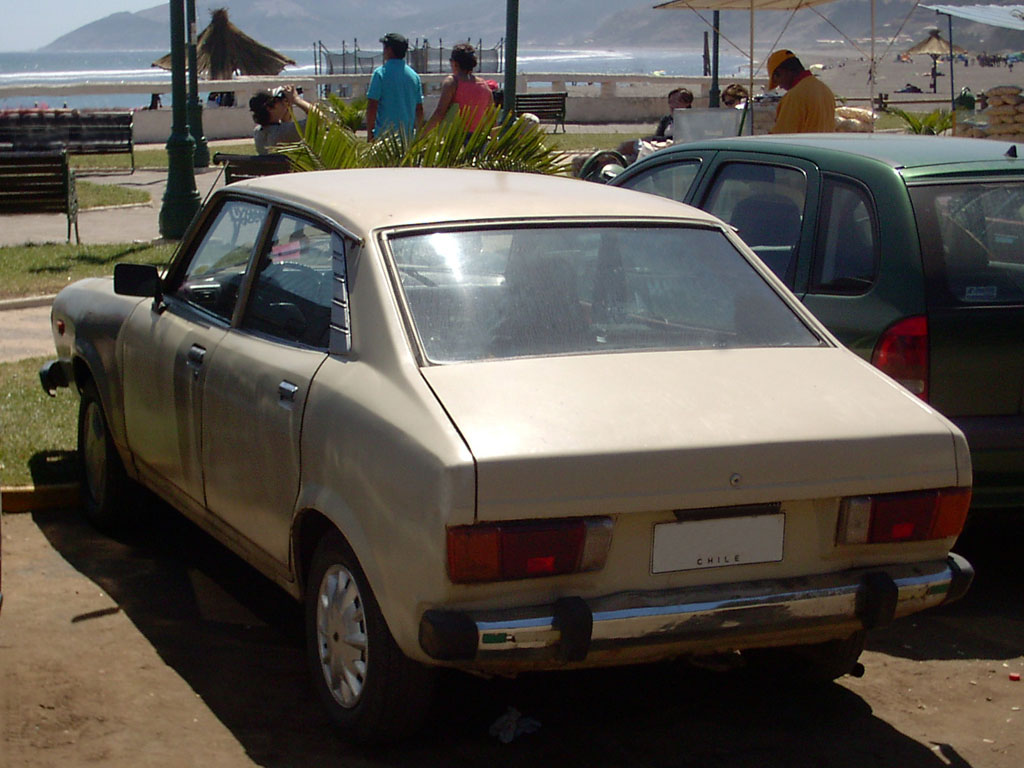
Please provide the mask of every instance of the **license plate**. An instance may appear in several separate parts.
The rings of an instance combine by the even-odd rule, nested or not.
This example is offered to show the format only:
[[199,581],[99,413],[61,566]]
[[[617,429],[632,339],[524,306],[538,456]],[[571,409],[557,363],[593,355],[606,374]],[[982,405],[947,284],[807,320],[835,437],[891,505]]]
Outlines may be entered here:
[[652,573],[658,573],[781,561],[783,557],[785,514],[776,514],[730,517],[659,524],[654,526],[651,566]]

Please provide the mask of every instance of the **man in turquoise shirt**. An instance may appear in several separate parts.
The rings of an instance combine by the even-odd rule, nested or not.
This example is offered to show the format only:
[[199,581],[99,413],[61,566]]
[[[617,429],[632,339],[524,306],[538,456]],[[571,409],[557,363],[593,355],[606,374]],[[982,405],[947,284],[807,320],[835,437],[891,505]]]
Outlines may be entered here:
[[399,33],[388,33],[382,38],[384,63],[373,72],[367,94],[368,102],[366,115],[367,138],[370,142],[389,131],[405,133],[411,137],[423,122],[423,95],[421,82],[417,73],[405,63],[405,57],[408,46],[407,38]]

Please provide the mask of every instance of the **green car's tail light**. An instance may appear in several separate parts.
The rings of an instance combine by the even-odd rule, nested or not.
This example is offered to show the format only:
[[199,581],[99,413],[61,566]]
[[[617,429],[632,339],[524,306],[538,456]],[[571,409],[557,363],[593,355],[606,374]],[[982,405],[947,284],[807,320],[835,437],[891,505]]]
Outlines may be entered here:
[[960,533],[966,520],[971,498],[971,488],[956,487],[946,489],[845,498],[841,501],[837,539],[840,544],[884,543],[952,538]]
[[447,532],[448,566],[449,576],[454,583],[471,583],[542,577],[577,572],[597,570],[604,566],[611,539],[612,524],[609,518],[511,522],[451,527]]
[[876,345],[871,358],[871,363],[894,379],[923,400],[928,402],[929,343],[927,318],[923,316],[912,316],[896,322],[883,332]]

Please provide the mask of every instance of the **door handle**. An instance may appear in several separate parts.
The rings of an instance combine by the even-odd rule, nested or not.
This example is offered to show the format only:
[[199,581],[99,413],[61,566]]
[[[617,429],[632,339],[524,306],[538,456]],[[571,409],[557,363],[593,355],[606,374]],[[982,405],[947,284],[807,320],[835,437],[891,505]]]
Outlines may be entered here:
[[283,402],[294,402],[299,387],[286,380],[282,380],[278,386],[278,390],[279,400]]
[[194,344],[190,348],[187,354],[187,364],[192,370],[193,378],[198,379],[206,352],[205,348],[199,345]]

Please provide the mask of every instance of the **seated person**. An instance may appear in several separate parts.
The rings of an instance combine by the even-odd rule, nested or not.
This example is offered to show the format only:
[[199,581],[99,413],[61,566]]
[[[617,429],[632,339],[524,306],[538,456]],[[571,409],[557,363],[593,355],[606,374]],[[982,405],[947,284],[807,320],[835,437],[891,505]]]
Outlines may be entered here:
[[724,107],[742,107],[748,98],[749,94],[747,88],[742,85],[737,83],[733,83],[726,87],[721,95],[721,105]]
[[249,105],[254,121],[257,125],[254,131],[254,140],[258,154],[268,154],[271,147],[279,144],[299,141],[300,136],[298,128],[304,130],[305,120],[295,123],[291,107],[296,106],[308,114],[313,105],[299,95],[294,85],[287,85],[273,90],[259,92],[250,99]]
[[685,88],[676,88],[669,93],[667,97],[669,108],[669,114],[661,118],[654,134],[639,139],[631,140],[622,143],[618,150],[629,163],[635,162],[640,155],[644,142],[665,143],[671,140],[674,121],[673,113],[675,109],[688,109],[692,107],[694,97],[691,91]]

